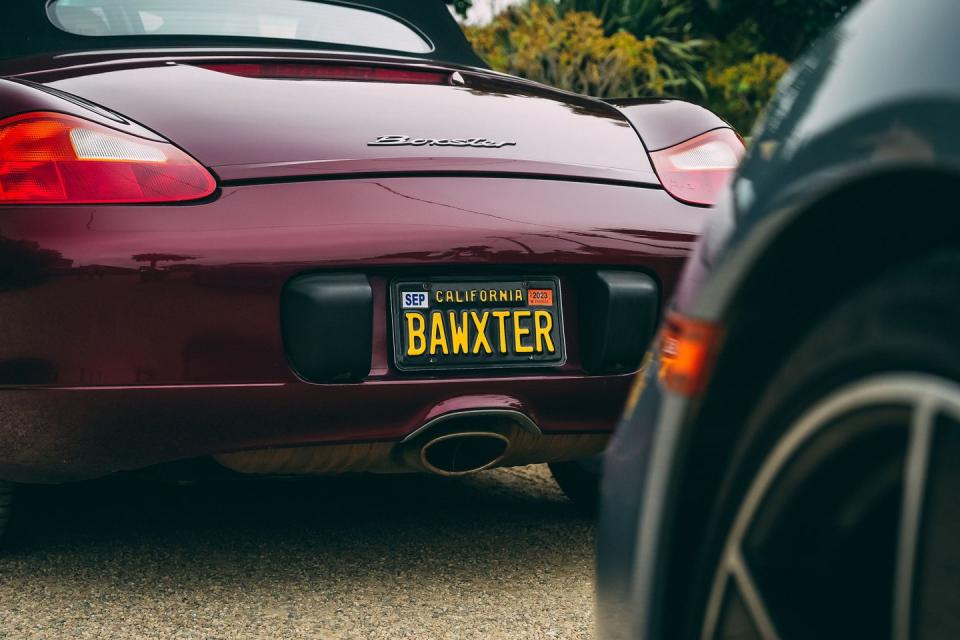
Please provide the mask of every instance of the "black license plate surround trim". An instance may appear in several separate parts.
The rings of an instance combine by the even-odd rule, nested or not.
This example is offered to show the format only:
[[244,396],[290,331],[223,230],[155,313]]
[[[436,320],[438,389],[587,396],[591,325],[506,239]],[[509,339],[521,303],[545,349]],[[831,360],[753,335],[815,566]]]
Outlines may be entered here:
[[[449,371],[495,372],[502,369],[553,370],[563,367],[567,362],[566,338],[561,280],[559,276],[542,274],[528,275],[497,274],[486,276],[469,275],[461,276],[450,275],[413,277],[409,276],[393,278],[389,283],[390,342],[392,343],[393,365],[397,370],[406,373]],[[400,329],[397,325],[400,315],[399,287],[405,284],[426,283],[473,283],[501,283],[509,282],[553,281],[556,301],[560,359],[549,362],[514,362],[491,364],[480,364],[470,363],[462,364],[418,365],[410,366],[402,363]]]

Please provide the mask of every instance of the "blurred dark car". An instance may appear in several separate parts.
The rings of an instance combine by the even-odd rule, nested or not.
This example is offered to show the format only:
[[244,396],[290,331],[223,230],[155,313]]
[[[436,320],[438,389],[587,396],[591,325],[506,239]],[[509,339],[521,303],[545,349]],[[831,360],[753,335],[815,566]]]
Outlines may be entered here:
[[686,270],[647,366],[639,376],[623,421],[606,456],[599,548],[598,614],[601,638],[960,638],[960,352],[960,145],[959,2],[945,0],[919,3],[873,0],[860,5],[791,68],[752,140],[751,148]]

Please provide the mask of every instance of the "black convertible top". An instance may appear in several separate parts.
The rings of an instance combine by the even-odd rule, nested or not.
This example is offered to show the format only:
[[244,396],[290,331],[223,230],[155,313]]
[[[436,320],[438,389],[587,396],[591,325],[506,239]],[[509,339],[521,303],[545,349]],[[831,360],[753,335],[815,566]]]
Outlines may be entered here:
[[[176,35],[151,35],[147,34],[95,36],[70,34],[50,22],[47,11],[48,0],[12,0],[3,7],[0,22],[0,59],[6,60],[26,56],[68,52],[168,47],[239,47],[312,49],[330,51],[354,51],[400,55],[470,66],[486,67],[485,63],[475,54],[443,0],[306,0],[350,7],[367,8],[398,18],[426,36],[432,45],[432,51],[413,54],[353,45],[255,37]],[[120,4],[124,0],[111,0]]]

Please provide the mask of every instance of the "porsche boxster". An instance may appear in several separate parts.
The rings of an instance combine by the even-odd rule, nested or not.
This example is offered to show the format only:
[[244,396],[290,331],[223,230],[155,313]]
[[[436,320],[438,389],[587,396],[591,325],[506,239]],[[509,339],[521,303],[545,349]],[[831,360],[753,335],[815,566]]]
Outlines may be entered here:
[[65,482],[182,460],[211,458],[235,472],[262,474],[425,471],[456,475],[500,465],[550,462],[567,493],[589,501],[594,480],[588,462],[607,442],[660,313],[712,205],[743,149],[738,135],[716,115],[686,102],[663,100],[600,101],[492,71],[476,56],[443,1],[182,0],[31,0],[5,7],[0,36],[0,478],[8,483]]

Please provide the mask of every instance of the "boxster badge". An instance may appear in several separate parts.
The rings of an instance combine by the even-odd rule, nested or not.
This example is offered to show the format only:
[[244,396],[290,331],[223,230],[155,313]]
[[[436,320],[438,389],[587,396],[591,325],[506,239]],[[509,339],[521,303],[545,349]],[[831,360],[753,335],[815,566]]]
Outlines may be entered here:
[[442,146],[488,148],[501,148],[505,146],[516,146],[516,141],[495,141],[484,138],[464,138],[460,139],[432,138],[413,138],[403,135],[385,135],[379,137],[374,141],[366,143],[370,146]]

